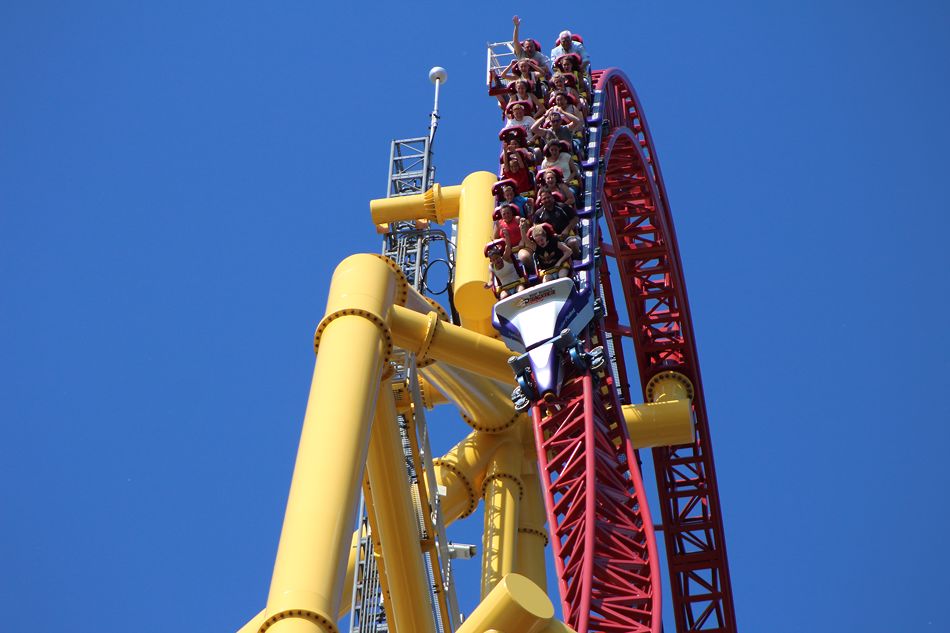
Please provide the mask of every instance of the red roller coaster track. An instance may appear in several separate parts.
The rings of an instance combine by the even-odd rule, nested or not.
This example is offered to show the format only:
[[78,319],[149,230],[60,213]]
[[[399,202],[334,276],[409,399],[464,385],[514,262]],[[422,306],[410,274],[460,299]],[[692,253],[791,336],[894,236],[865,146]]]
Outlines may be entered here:
[[[674,370],[687,377],[693,384],[694,441],[690,444],[652,449],[676,627],[678,632],[735,632],[736,624],[705,403],[682,268],[666,194],[649,131],[634,90],[622,72],[612,69],[592,72],[595,96],[591,114],[587,188],[605,221],[607,235],[601,235],[600,285],[607,316],[592,337],[595,345],[601,337],[615,353],[615,376],[576,375],[566,379],[558,403],[533,407],[536,439],[565,621],[580,633],[596,632],[661,631],[659,559],[636,454],[630,446],[619,405],[632,402],[623,353],[623,339],[632,341],[644,397],[648,381],[660,372]],[[621,324],[620,301],[630,324]],[[623,299],[615,296],[614,270]]]

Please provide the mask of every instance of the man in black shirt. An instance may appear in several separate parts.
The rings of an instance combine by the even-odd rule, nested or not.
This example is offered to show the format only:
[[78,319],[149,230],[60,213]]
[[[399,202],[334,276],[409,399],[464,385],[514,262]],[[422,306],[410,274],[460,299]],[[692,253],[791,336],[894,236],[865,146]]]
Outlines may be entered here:
[[532,220],[535,225],[547,223],[552,226],[560,239],[571,248],[574,253],[579,254],[580,240],[572,233],[579,220],[575,210],[568,205],[556,201],[550,192],[544,191],[539,194]]

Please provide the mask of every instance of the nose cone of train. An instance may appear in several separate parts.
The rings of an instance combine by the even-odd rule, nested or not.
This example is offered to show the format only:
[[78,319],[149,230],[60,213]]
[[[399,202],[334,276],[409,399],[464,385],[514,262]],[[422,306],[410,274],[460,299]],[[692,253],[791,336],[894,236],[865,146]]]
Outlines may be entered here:
[[571,278],[563,278],[536,286],[498,302],[494,308],[493,323],[510,348],[519,352],[526,352],[538,396],[548,393],[558,394],[560,386],[564,353],[553,344],[553,339],[568,328],[574,336],[579,336],[593,318],[593,301],[589,292],[578,293]]
[[560,385],[560,359],[556,349],[553,344],[547,343],[534,348],[527,353],[530,361],[536,389],[538,394],[542,395],[550,392],[556,395],[559,391]]

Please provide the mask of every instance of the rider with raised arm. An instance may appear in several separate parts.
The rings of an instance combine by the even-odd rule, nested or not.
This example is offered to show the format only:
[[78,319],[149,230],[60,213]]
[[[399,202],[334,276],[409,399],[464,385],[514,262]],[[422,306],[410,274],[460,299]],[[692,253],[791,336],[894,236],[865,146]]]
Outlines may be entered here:
[[539,51],[539,44],[536,40],[530,39],[520,40],[519,36],[520,18],[516,15],[512,19],[514,26],[512,42],[512,48],[517,59],[527,58],[534,60],[542,70],[546,78],[551,77],[551,61]]

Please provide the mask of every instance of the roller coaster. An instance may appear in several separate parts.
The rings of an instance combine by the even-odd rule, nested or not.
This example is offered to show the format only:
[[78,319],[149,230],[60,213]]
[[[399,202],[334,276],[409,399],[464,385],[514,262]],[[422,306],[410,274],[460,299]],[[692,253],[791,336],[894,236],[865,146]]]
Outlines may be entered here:
[[[349,632],[451,633],[571,631],[612,633],[664,631],[661,579],[668,578],[673,620],[664,630],[732,632],[737,630],[706,405],[680,255],[662,173],[640,101],[625,73],[612,68],[584,72],[589,89],[576,158],[583,178],[576,204],[578,246],[569,277],[543,282],[526,270],[527,288],[498,301],[489,288],[484,248],[493,235],[495,173],[475,172],[453,187],[435,183],[431,156],[438,120],[438,94],[446,72],[433,68],[436,97],[428,136],[392,142],[387,197],[370,202],[370,216],[383,240],[383,253],[348,256],[333,274],[325,315],[315,331],[316,364],[266,607],[238,633],[338,632],[345,617]],[[484,502],[480,604],[464,618],[457,603],[452,559],[473,557],[478,546],[449,542],[445,527],[472,514]],[[432,455],[425,411],[452,404],[473,430],[444,456]],[[508,88],[500,70],[520,52],[509,42],[488,44],[488,92],[496,96]],[[640,454],[649,448],[660,508],[648,508]],[[553,558],[560,615],[547,593],[547,547]],[[450,283],[434,291],[429,284],[433,265],[447,266]],[[448,307],[434,300],[445,293]]]

